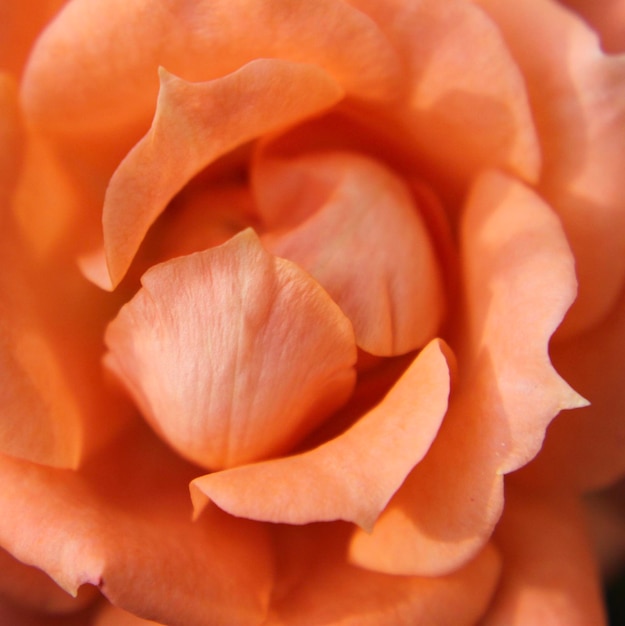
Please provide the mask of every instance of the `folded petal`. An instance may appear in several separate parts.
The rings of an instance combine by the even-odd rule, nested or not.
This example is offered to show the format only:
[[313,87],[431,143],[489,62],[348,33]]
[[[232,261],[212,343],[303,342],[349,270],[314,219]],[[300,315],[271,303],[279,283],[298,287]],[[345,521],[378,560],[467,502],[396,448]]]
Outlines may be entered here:
[[103,212],[104,242],[112,285],[116,285],[125,273],[148,229],[176,193],[198,172],[221,155],[265,133],[283,128],[333,105],[342,97],[342,90],[326,73],[316,67],[271,59],[262,59],[250,63],[233,74],[206,83],[189,83],[161,70],[161,89],[155,118],[151,130],[133,149],[115,172],[107,190]]
[[598,625],[606,623],[597,567],[578,502],[562,494],[551,493],[546,497],[538,497],[532,493],[524,493],[509,487],[506,491],[506,505],[504,514],[495,534],[495,543],[502,552],[503,564],[501,583],[494,600],[483,622],[483,626],[525,626],[529,624],[543,624],[551,626],[577,626]]
[[339,520],[351,521],[369,529],[412,468],[423,458],[437,433],[446,410],[449,390],[449,375],[441,341],[434,341],[423,350],[381,402],[344,433],[315,449],[293,456],[235,468],[197,478],[190,485],[196,513],[202,510],[209,500],[233,515],[264,521],[294,524]]
[[540,192],[559,214],[575,257],[579,286],[579,295],[565,322],[568,332],[573,333],[588,328],[606,316],[618,298],[625,275],[625,214],[623,210],[625,153],[622,148],[625,142],[625,57],[607,56],[600,51],[596,34],[576,16],[555,2],[544,0],[507,3],[479,0],[498,22],[525,76],[545,158],[545,166],[540,182]]
[[397,110],[396,121],[440,175],[444,186],[466,184],[484,167],[499,167],[511,170],[524,179],[534,182],[539,174],[541,156],[523,77],[502,38],[498,27],[474,3],[463,0],[427,0],[418,2],[363,0],[349,0],[356,6],[375,19],[381,28],[396,45],[408,69],[408,100]]
[[71,134],[118,134],[125,140],[124,129],[150,122],[158,89],[157,67],[162,66],[189,81],[206,81],[226,75],[257,58],[271,58],[316,65],[330,74],[350,93],[366,99],[386,98],[397,89],[401,76],[399,63],[389,42],[372,20],[343,1],[331,0],[277,0],[267,3],[250,0],[198,0],[190,4],[184,0],[139,0],[129,3],[124,0],[85,0],[69,3],[34,47],[24,79],[23,98],[30,117],[41,129]]
[[259,211],[266,220],[268,232],[261,240],[276,255],[292,260],[318,280],[353,323],[358,347],[372,354],[390,356],[408,352],[422,346],[436,334],[444,313],[444,296],[441,273],[429,233],[407,185],[389,170],[371,159],[348,152],[321,152],[291,161],[264,163],[257,174]]
[[564,315],[575,293],[573,262],[558,220],[538,197],[525,186],[502,174],[492,172],[484,174],[476,183],[465,210],[461,241],[466,327],[458,332],[466,342],[458,348],[458,384],[452,392],[448,414],[430,451],[391,500],[369,535],[357,530],[352,541],[350,556],[355,563],[380,571],[407,574],[436,575],[446,573],[467,560],[486,542],[503,508],[503,474],[530,460],[540,448],[548,422],[563,408],[579,406],[582,400],[556,373],[549,360],[548,347],[550,336]]
[[565,5],[579,12],[600,35],[603,49],[610,53],[620,53],[625,51],[625,2],[621,0],[604,0],[600,3],[584,0],[559,0]]
[[170,261],[150,270],[143,278],[143,288],[109,326],[105,339],[111,351],[106,361],[132,394],[146,417],[162,436],[184,456],[211,470],[248,462],[287,450],[347,400],[354,387],[356,352],[351,325],[322,288],[300,268],[265,251],[253,231],[247,230],[219,247]]
[[0,468],[3,478],[0,488],[0,544],[23,562],[41,568],[66,590],[74,595],[82,584],[96,585],[111,602],[142,617],[164,623],[181,623],[200,626],[206,624],[207,609],[215,625],[259,623],[267,608],[273,572],[272,560],[266,536],[259,525],[229,517],[217,510],[195,523],[191,522],[187,484],[197,470],[179,460],[145,428],[127,433],[79,473],[49,468],[0,455]]
[[348,564],[344,558],[345,541],[350,529],[334,524],[321,524],[302,528],[278,527],[276,533],[276,546],[279,564],[276,587],[267,626],[286,624],[293,626],[411,626],[417,624],[452,624],[456,626],[474,626],[485,611],[497,583],[500,565],[497,551],[489,545],[467,566],[447,576],[437,578],[397,577],[370,572]]

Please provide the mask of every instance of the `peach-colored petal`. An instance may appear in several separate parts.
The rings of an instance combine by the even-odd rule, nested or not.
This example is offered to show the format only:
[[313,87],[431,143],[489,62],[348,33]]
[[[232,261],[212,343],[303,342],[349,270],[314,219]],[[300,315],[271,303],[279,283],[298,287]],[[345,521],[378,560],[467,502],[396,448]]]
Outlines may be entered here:
[[158,626],[160,622],[157,622],[139,617],[111,604],[105,604],[93,619],[89,626]]
[[67,0],[39,0],[35,2],[3,2],[0,8],[0,69],[9,71],[14,77],[19,77],[29,54],[32,45],[41,30]]
[[126,434],[80,473],[49,468],[0,455],[0,468],[3,478],[0,488],[0,544],[22,561],[40,567],[65,589],[74,595],[82,584],[96,585],[111,602],[142,617],[167,624],[204,625],[209,610],[212,623],[222,625],[259,623],[267,608],[273,569],[267,538],[260,525],[232,518],[217,510],[198,522],[191,522],[187,485],[196,469],[181,462],[149,432],[142,430]]
[[495,534],[495,542],[502,552],[503,560],[502,580],[493,604],[480,626],[525,626],[529,624],[538,624],[546,626],[599,626],[606,624],[599,581],[598,570],[578,503],[565,495],[552,493],[542,498],[508,488],[504,514]]
[[95,612],[92,608],[69,615],[65,614],[45,613],[35,610],[27,609],[11,603],[0,598],[0,624],[8,626],[92,626],[92,619]]
[[30,118],[41,128],[73,135],[89,133],[119,133],[124,137],[123,129],[151,119],[158,89],[157,68],[163,66],[188,81],[206,81],[226,75],[257,58],[273,58],[316,65],[327,71],[351,93],[366,99],[386,98],[396,89],[401,78],[399,64],[392,47],[371,19],[341,0],[274,0],[269,3],[250,0],[169,0],[165,2],[152,0],[85,0],[70,3],[39,40],[32,54],[24,79],[23,96]]
[[106,362],[128,388],[150,422],[182,455],[211,470],[256,460],[287,449],[346,401],[354,386],[356,351],[351,325],[331,299],[311,277],[295,265],[265,252],[253,231],[246,230],[219,247],[170,261],[153,268],[143,278],[143,289],[122,310],[107,332],[106,341],[111,351]]
[[388,576],[368,571],[349,565],[344,558],[345,541],[349,529],[332,523],[301,528],[278,527],[276,544],[279,557],[277,581],[270,614],[264,626],[396,626],[434,625],[473,626],[484,612],[496,586],[500,565],[497,551],[488,545],[476,559],[465,567],[447,576],[435,578],[402,577]]
[[161,70],[161,90],[154,122],[150,131],[132,150],[114,174],[107,191],[103,211],[104,242],[112,285],[116,285],[125,273],[148,229],[176,193],[199,171],[220,156],[240,145],[265,133],[282,128],[331,106],[342,97],[342,90],[329,76],[317,67],[270,59],[254,61],[226,77],[203,83],[189,83]]
[[260,165],[257,175],[258,210],[267,221],[268,234],[261,239],[267,248],[278,256],[290,259],[309,272],[328,292],[354,325],[357,345],[371,354],[391,356],[408,352],[422,346],[436,334],[444,311],[444,297],[441,274],[429,234],[406,184],[385,167],[368,158],[347,152],[321,152],[291,161],[266,161]]
[[467,346],[471,361],[469,376],[486,414],[491,420],[499,422],[497,443],[501,459],[500,472],[515,470],[536,455],[542,443],[546,426],[560,410],[580,407],[588,404],[555,371],[550,361],[548,346],[551,336],[562,321],[576,294],[574,260],[558,219],[548,206],[530,189],[502,174],[491,172],[477,180],[467,204],[462,235],[462,253],[467,312]]
[[610,53],[620,53],[625,51],[625,2],[621,0],[603,0],[599,2],[591,0],[559,0],[565,5],[579,12],[600,35],[603,49]]
[[622,174],[625,167],[625,99],[623,85],[625,81],[625,59],[621,56],[606,56],[600,51],[596,35],[579,18],[556,3],[545,0],[530,0],[522,2],[498,2],[479,0],[499,23],[522,69],[527,82],[545,157],[545,167],[540,182],[541,193],[560,215],[575,258],[579,285],[579,295],[565,323],[569,332],[579,331],[600,321],[615,303],[625,276],[625,213],[623,206],[625,179]]
[[538,177],[541,158],[522,74],[508,51],[497,26],[473,3],[462,0],[427,0],[418,2],[363,0],[349,0],[356,6],[374,18],[398,49],[408,67],[410,93],[406,108],[397,115],[402,129],[438,169],[446,185],[465,184],[484,167],[499,167],[510,169],[525,179],[533,181]]
[[0,72],[0,224],[4,222],[4,217],[8,209],[10,195],[14,188],[21,158],[22,122],[18,107],[17,96],[17,86],[15,81],[8,73]]
[[196,512],[201,511],[209,500],[233,515],[264,521],[301,524],[319,521],[346,520],[369,529],[412,468],[423,458],[435,437],[446,410],[449,391],[449,373],[441,341],[430,342],[380,403],[343,434],[312,450],[293,456],[235,468],[197,478],[191,484],[191,492]]
[[538,457],[522,471],[525,480],[529,480],[535,489],[569,486],[573,485],[582,490],[596,489],[610,484],[622,476],[625,469],[625,386],[623,382],[625,370],[624,360],[625,350],[625,290],[619,302],[610,315],[601,325],[586,333],[554,344],[551,350],[554,362],[566,379],[590,401],[590,406],[559,416],[549,427],[544,445]]
[[[98,595],[97,590],[91,587],[83,587],[78,590],[78,596],[74,597],[61,588],[43,572],[38,568],[26,565],[17,560],[4,550],[0,548],[0,597],[12,603],[25,609],[66,615],[77,612],[92,603]],[[0,624],[11,624],[4,621],[0,620]]]
[[450,408],[439,433],[427,456],[413,471],[378,520],[370,536],[357,529],[351,545],[351,558],[357,563],[380,571],[409,574],[436,575],[448,572],[474,554],[489,537],[503,507],[503,474],[528,461],[539,449],[546,426],[560,409],[580,405],[580,397],[556,374],[550,363],[547,348],[551,333],[563,317],[576,291],[572,259],[558,220],[535,194],[518,182],[499,173],[487,172],[477,181],[465,208],[461,250],[468,326],[461,332],[467,343],[459,348],[459,381],[451,397]]

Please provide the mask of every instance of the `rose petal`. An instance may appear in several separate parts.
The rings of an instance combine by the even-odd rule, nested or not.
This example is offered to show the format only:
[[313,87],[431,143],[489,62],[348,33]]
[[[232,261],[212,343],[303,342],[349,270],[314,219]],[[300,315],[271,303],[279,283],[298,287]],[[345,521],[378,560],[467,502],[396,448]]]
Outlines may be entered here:
[[8,71],[16,78],[20,76],[33,44],[39,33],[46,24],[64,4],[67,0],[47,0],[43,2],[30,3],[24,2],[15,3],[11,2],[3,3],[0,24],[0,67]]
[[625,58],[605,56],[600,51],[596,35],[578,18],[556,3],[543,0],[507,3],[480,0],[501,26],[511,48],[523,70],[535,114],[545,156],[545,168],[540,183],[541,193],[560,215],[575,257],[579,286],[579,295],[566,320],[566,328],[571,334],[590,327],[606,316],[618,297],[625,277],[625,213],[622,202],[625,192],[625,179],[622,175],[625,165],[625,99],[622,92],[625,79]]
[[9,208],[9,198],[15,186],[21,159],[21,144],[23,140],[23,133],[22,122],[17,97],[17,86],[15,80],[8,74],[0,71],[0,221],[1,225],[4,221]]
[[510,169],[526,180],[533,181],[538,177],[541,157],[523,77],[502,38],[498,28],[474,3],[461,0],[423,0],[419,2],[363,0],[349,0],[356,6],[375,19],[390,40],[394,42],[408,67],[409,101],[403,111],[398,112],[398,122],[414,143],[437,167],[446,186],[468,183],[482,168],[491,167]]
[[331,523],[301,528],[278,527],[276,537],[279,565],[276,587],[267,626],[287,625],[292,626],[412,626],[416,624],[452,624],[456,626],[473,626],[484,612],[496,586],[500,566],[498,554],[488,545],[472,563],[448,576],[436,578],[398,577],[374,573],[349,565],[344,558],[345,542],[349,529]]
[[133,149],[114,174],[107,191],[103,212],[104,239],[110,276],[113,287],[122,279],[148,229],[176,193],[199,171],[220,156],[255,137],[282,128],[331,106],[342,97],[342,89],[326,74],[316,67],[271,59],[260,59],[225,77],[204,83],[189,83],[161,70],[161,89],[156,115],[151,130]]
[[82,474],[49,468],[0,455],[0,468],[3,478],[0,488],[0,544],[22,561],[42,569],[73,595],[82,584],[97,585],[113,603],[142,617],[164,623],[205,624],[208,606],[215,624],[259,623],[267,608],[272,578],[272,561],[266,536],[259,525],[229,517],[218,511],[194,524],[190,520],[187,485],[196,470],[180,462],[150,433],[139,431],[127,434],[86,467]]
[[553,493],[542,499],[533,494],[520,492],[508,487],[506,491],[506,505],[504,514],[495,534],[495,543],[501,549],[503,557],[502,580],[493,604],[483,622],[483,626],[525,626],[529,624],[543,624],[553,626],[583,626],[606,623],[596,561],[589,542],[582,514],[576,501]]
[[414,465],[423,458],[435,437],[446,410],[449,390],[449,375],[441,341],[433,341],[424,349],[382,401],[343,434],[313,450],[297,455],[236,468],[203,476],[191,482],[191,493],[196,514],[203,510],[209,500],[233,515],[257,520],[295,524],[305,524],[316,521],[346,520],[369,529]]
[[559,222],[544,203],[524,185],[496,172],[488,172],[477,181],[465,208],[461,250],[466,293],[467,327],[460,333],[467,343],[459,349],[459,383],[451,398],[450,408],[439,433],[427,456],[413,471],[378,520],[370,536],[358,530],[353,537],[350,555],[355,563],[380,571],[407,574],[434,575],[449,572],[472,556],[488,540],[503,506],[503,474],[526,462],[539,450],[546,426],[559,410],[580,405],[581,398],[557,375],[549,360],[548,342],[575,294],[575,279],[572,259]]
[[625,51],[625,2],[621,0],[603,0],[599,3],[586,0],[559,0],[565,5],[579,12],[600,35],[603,49],[610,53],[619,53]]
[[[72,596],[62,589],[51,579],[39,569],[20,562],[4,550],[0,548],[0,598],[7,600],[27,610],[69,615],[82,609],[92,603],[99,594],[94,588],[86,587],[79,588],[78,597]],[[22,622],[7,622],[0,619],[0,623],[5,624]]]
[[590,406],[559,416],[549,427],[543,448],[535,460],[522,470],[523,478],[535,489],[550,488],[569,489],[572,485],[581,490],[591,490],[608,486],[622,476],[625,469],[625,419],[625,387],[623,383],[625,344],[625,290],[617,306],[602,324],[588,333],[554,344],[552,351],[554,362],[567,380],[571,382],[590,402]]
[[[387,168],[370,159],[347,152],[322,152],[283,162],[265,162],[258,173],[258,194],[260,215],[269,217],[268,232],[262,239],[269,250],[278,256],[290,259],[309,272],[328,292],[354,325],[357,345],[369,353],[387,356],[402,354],[422,346],[436,334],[444,312],[444,297],[441,274],[429,234],[407,186]],[[298,217],[304,221],[293,224]]]
[[287,449],[346,401],[354,386],[356,352],[351,325],[321,287],[300,268],[263,250],[254,232],[248,229],[218,248],[167,262],[150,270],[143,278],[143,289],[123,309],[107,331],[106,341],[111,351],[106,363],[123,381],[152,425],[184,456],[207,468],[220,468],[256,460]]
[[71,134],[118,134],[125,139],[124,129],[148,122],[153,113],[158,88],[157,67],[162,66],[189,81],[206,81],[226,75],[256,58],[272,58],[316,65],[324,69],[351,93],[367,99],[386,98],[396,90],[401,79],[399,63],[390,44],[370,18],[340,0],[274,0],[270,3],[241,0],[198,0],[190,4],[184,0],[169,0],[165,3],[152,0],[91,0],[70,3],[38,41],[32,53],[23,83],[23,99],[30,118],[40,127]]
[[90,626],[159,626],[159,622],[144,619],[110,604],[105,604],[94,618]]

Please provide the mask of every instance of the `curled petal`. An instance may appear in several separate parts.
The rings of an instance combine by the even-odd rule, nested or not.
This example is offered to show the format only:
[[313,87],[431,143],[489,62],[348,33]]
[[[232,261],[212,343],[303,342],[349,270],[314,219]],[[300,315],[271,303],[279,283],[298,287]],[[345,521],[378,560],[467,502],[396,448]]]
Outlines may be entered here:
[[424,460],[416,467],[382,513],[370,536],[357,529],[351,545],[351,559],[360,565],[385,572],[428,575],[440,575],[467,561],[488,539],[503,507],[503,474],[530,460],[540,448],[548,422],[562,409],[579,406],[585,402],[557,375],[549,360],[548,347],[550,336],[562,319],[576,292],[572,257],[558,219],[537,195],[515,180],[495,172],[487,172],[476,183],[465,208],[461,251],[465,286],[466,328],[461,332],[467,343],[458,349],[458,385],[451,397],[449,412],[436,439]]
[[[444,297],[441,273],[429,234],[407,186],[388,169],[372,160],[347,152],[323,152],[292,161],[267,163],[258,174],[259,209],[263,217],[269,216],[270,231],[262,240],[275,255],[292,260],[312,274],[329,293],[353,324],[358,346],[369,353],[387,356],[402,354],[422,346],[436,334],[444,311]],[[304,218],[299,224],[289,228],[298,217]]]
[[585,527],[585,520],[578,504],[565,496],[551,493],[545,498],[509,487],[506,491],[506,505],[504,514],[495,534],[495,543],[502,551],[503,565],[501,583],[494,600],[483,622],[483,626],[525,626],[529,624],[548,624],[552,626],[582,626],[605,623],[602,596],[598,583],[599,573]]
[[96,585],[111,602],[140,616],[164,623],[178,623],[199,626],[206,624],[207,605],[216,624],[259,623],[267,608],[273,573],[273,565],[266,536],[259,525],[231,518],[217,510],[195,523],[191,522],[186,484],[195,471],[178,459],[150,433],[141,431],[129,432],[79,473],[50,468],[0,455],[0,468],[3,478],[0,488],[0,544],[22,561],[39,567],[73,596],[83,584]]
[[289,457],[264,462],[206,475],[193,481],[190,486],[196,513],[202,510],[209,499],[231,514],[257,520],[295,524],[304,524],[316,521],[344,520],[354,522],[368,530],[411,469],[423,458],[437,433],[446,410],[449,390],[449,373],[441,342],[433,341],[421,353],[380,403],[343,434],[313,450]]
[[245,231],[218,248],[176,259],[155,267],[143,276],[143,288],[107,328],[108,364],[130,390],[146,418],[182,455],[211,470],[248,462],[283,451],[296,442],[347,400],[355,382],[356,351],[351,325],[331,299],[310,276],[290,262],[272,256],[263,249],[253,231]]
[[255,59],[270,58],[315,65],[333,77],[351,94],[367,99],[384,99],[397,90],[401,80],[400,64],[389,42],[370,18],[341,0],[274,0],[269,3],[252,0],[168,0],[164,1],[144,0],[91,0],[87,2],[70,2],[38,41],[32,53],[24,79],[23,98],[30,119],[45,130],[71,134],[118,133],[124,138],[123,130],[149,120],[153,113],[158,87],[157,68],[161,65],[190,82],[208,81],[231,73]]
[[621,0],[604,0],[600,3],[583,0],[561,0],[563,4],[579,12],[600,35],[603,49],[610,53],[620,53],[625,51],[625,2]]
[[148,229],[176,193],[199,171],[220,156],[240,145],[265,133],[282,128],[331,106],[342,97],[342,89],[327,75],[317,67],[270,59],[262,59],[250,63],[233,74],[205,83],[189,83],[161,70],[161,89],[154,123],[149,133],[136,145],[113,175],[106,196],[103,211],[104,240],[111,282],[114,287],[123,277]]
[[[622,148],[625,142],[625,97],[622,92],[625,79],[625,56],[606,56],[600,50],[596,34],[575,15],[556,3],[543,0],[508,3],[479,0],[498,22],[525,76],[545,156],[545,168],[540,181],[540,192],[560,216],[574,255],[579,283],[579,295],[565,322],[567,332],[573,334],[588,328],[602,320],[615,304],[625,277],[625,213],[623,209],[625,154]],[[527,46],[530,39],[535,45]],[[605,3],[593,3],[602,7]]]

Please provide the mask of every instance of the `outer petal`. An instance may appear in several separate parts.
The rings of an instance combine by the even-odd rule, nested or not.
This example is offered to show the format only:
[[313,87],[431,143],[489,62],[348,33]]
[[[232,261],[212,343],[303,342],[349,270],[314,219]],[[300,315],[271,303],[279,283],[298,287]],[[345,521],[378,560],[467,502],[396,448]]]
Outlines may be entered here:
[[481,626],[525,626],[529,624],[539,624],[546,626],[599,626],[606,623],[604,613],[597,566],[587,535],[582,514],[576,501],[561,494],[550,493],[545,499],[507,487],[505,512],[495,534],[495,542],[502,551],[503,559],[502,581],[493,604]]
[[246,0],[157,0],[86,0],[70,3],[36,44],[24,79],[23,98],[30,117],[39,127],[72,135],[116,132],[123,142],[128,139],[123,130],[147,122],[152,116],[158,88],[157,67],[162,66],[189,81],[206,81],[226,75],[256,58],[273,58],[316,65],[325,70],[350,92],[364,98],[385,98],[396,89],[401,78],[398,61],[389,43],[372,20],[341,0],[275,0],[269,3]]
[[435,624],[459,626],[473,626],[486,609],[496,584],[499,571],[499,560],[496,552],[490,545],[471,563],[450,575],[437,578],[397,577],[373,573],[350,565],[344,561],[345,540],[349,529],[331,523],[300,528],[278,527],[276,541],[279,558],[278,583],[275,590],[271,614],[263,626],[411,626],[418,624]]
[[351,324],[320,286],[301,269],[264,251],[250,229],[217,248],[167,262],[149,271],[143,278],[144,288],[125,306],[107,331],[106,341],[111,351],[106,361],[133,394],[147,420],[183,455],[206,468],[221,468],[248,462],[286,450],[345,402],[354,388],[356,352]]
[[550,336],[564,315],[576,292],[572,259],[558,220],[544,203],[526,187],[501,174],[490,172],[478,180],[468,201],[462,232],[462,258],[467,327],[460,332],[467,344],[459,348],[459,384],[451,399],[450,409],[436,441],[423,461],[416,467],[380,517],[371,535],[356,531],[350,555],[359,564],[386,572],[434,575],[449,571],[474,553],[488,538],[503,506],[502,474],[528,461],[540,448],[547,424],[561,408],[579,406],[581,398],[553,371],[547,349]]
[[369,529],[414,465],[422,459],[435,437],[446,410],[449,390],[449,376],[441,342],[435,341],[428,345],[379,404],[342,435],[312,450],[294,456],[241,467],[196,478],[190,485],[196,512],[202,510],[209,499],[231,514],[258,520],[294,524],[338,520],[351,521]]
[[[441,271],[426,227],[408,187],[388,169],[372,160],[347,152],[322,152],[292,161],[265,163],[258,174],[259,211],[264,218],[269,213],[268,233],[262,241],[276,255],[292,260],[312,274],[330,294],[353,324],[358,346],[369,353],[388,356],[406,353],[422,346],[435,335],[443,318],[444,300]],[[293,224],[299,217],[302,222]]]
[[522,74],[508,51],[497,26],[470,2],[463,0],[423,0],[418,2],[363,0],[350,0],[354,5],[373,17],[397,48],[408,69],[409,97],[404,109],[398,112],[396,121],[439,173],[444,185],[466,184],[484,167],[499,167],[512,170],[523,178],[532,181],[539,177],[540,153]]
[[111,282],[114,287],[121,280],[148,229],[172,198],[193,176],[215,159],[236,147],[261,135],[284,127],[321,111],[336,103],[344,95],[338,84],[319,68],[272,59],[256,60],[229,76],[204,83],[188,83],[161,70],[161,90],[155,118],[151,130],[133,149],[114,174],[107,191],[103,212],[104,239]]
[[259,623],[266,611],[272,576],[272,563],[265,535],[258,525],[228,517],[218,511],[194,524],[190,520],[187,485],[196,470],[178,460],[147,431],[128,433],[80,474],[48,468],[0,455],[0,468],[3,478],[0,488],[0,543],[20,560],[41,568],[73,595],[85,583],[97,585],[112,602],[143,617],[172,625],[203,626]]
[[545,167],[540,183],[541,193],[560,215],[574,254],[579,282],[579,295],[566,321],[567,330],[572,333],[593,325],[606,316],[618,297],[625,275],[625,213],[623,206],[625,179],[622,174],[625,167],[625,58],[605,56],[600,52],[596,35],[573,14],[550,0],[530,0],[526,2],[496,2],[480,0],[499,23],[524,72],[545,156]]
[[598,327],[586,333],[555,344],[552,349],[554,362],[563,374],[590,402],[590,406],[559,416],[549,428],[543,449],[535,460],[521,471],[524,477],[534,489],[574,487],[584,490],[596,489],[610,484],[622,476],[625,471],[625,390],[623,383],[625,368],[625,290],[618,304],[606,320]]

